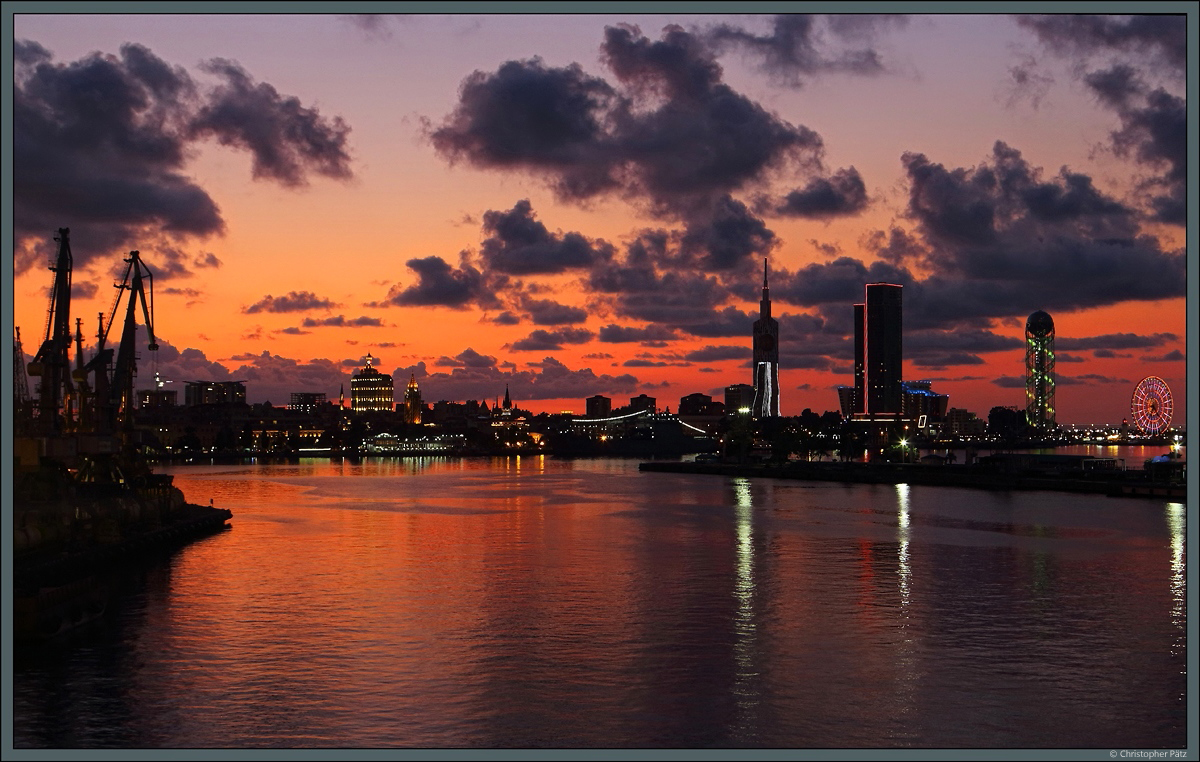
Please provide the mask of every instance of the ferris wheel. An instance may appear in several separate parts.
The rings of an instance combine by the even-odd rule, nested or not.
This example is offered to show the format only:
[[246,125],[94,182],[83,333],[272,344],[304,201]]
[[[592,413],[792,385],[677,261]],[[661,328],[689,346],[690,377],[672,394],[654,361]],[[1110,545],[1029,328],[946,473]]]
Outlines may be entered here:
[[1172,418],[1173,404],[1170,389],[1164,380],[1156,376],[1151,376],[1143,379],[1136,387],[1131,401],[1131,413],[1138,428],[1145,434],[1154,435],[1164,432],[1169,426]]

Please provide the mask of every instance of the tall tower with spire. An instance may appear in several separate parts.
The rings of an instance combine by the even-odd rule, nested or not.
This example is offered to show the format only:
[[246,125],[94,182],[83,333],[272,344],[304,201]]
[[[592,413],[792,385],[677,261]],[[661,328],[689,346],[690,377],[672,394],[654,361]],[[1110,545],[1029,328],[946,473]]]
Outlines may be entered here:
[[752,414],[754,418],[775,417],[780,415],[780,404],[778,374],[779,360],[778,337],[779,330],[777,321],[771,317],[771,305],[768,282],[767,260],[764,258],[764,279],[760,304],[760,317],[753,325],[754,402],[752,408]]
[[415,374],[410,373],[410,380],[407,385],[404,397],[404,418],[406,423],[411,424],[420,424],[422,417],[422,400],[418,385],[415,379]]

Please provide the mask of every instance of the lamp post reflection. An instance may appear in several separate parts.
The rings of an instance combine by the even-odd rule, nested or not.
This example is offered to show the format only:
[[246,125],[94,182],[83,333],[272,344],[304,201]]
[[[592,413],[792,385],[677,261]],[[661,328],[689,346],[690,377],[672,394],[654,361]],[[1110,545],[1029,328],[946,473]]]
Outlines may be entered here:
[[753,538],[753,501],[750,479],[740,477],[734,479],[736,550],[736,575],[734,594],[737,600],[737,609],[735,617],[735,652],[736,676],[734,688],[738,710],[735,735],[748,741],[757,738],[756,722],[759,697],[756,662],[757,641],[754,608],[755,580]]

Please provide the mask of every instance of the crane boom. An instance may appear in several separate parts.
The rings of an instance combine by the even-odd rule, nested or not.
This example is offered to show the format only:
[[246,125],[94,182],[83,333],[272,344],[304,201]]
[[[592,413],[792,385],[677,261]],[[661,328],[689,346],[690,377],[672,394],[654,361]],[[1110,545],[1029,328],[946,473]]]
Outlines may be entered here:
[[[154,334],[152,297],[153,289],[153,274],[140,257],[140,252],[130,251],[125,279],[120,288],[129,293],[124,322],[111,382],[110,391],[112,408],[116,415],[118,424],[131,425],[134,402],[134,380],[136,373],[136,345],[137,309],[139,301],[149,340],[148,348],[153,351],[158,349]],[[147,297],[144,281],[149,281],[151,297]],[[113,321],[111,317],[107,328],[111,329]]]
[[59,245],[55,264],[49,268],[55,273],[51,294],[44,341],[27,369],[30,375],[42,377],[39,387],[39,415],[41,426],[47,434],[59,434],[65,426],[60,416],[63,403],[71,394],[69,351],[72,337],[70,327],[71,278],[73,262],[69,241],[69,228],[60,228],[56,237]]

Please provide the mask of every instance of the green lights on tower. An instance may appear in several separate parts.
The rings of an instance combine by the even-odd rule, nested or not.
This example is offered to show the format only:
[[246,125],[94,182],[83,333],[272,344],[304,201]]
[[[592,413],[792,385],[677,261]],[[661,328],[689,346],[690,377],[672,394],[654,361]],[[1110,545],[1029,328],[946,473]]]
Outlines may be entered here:
[[1026,340],[1026,420],[1031,427],[1042,432],[1052,432],[1055,428],[1055,378],[1054,327],[1052,318],[1042,310],[1030,315],[1027,321],[1025,334]]

